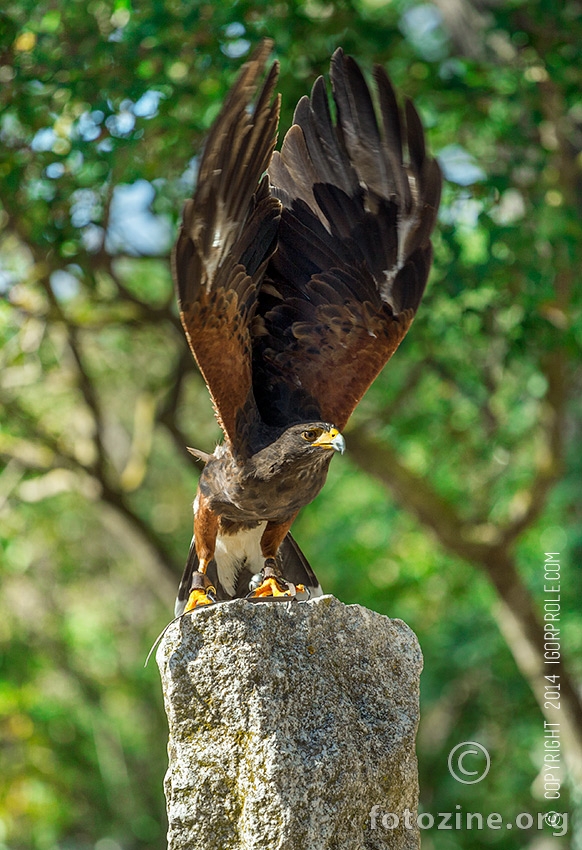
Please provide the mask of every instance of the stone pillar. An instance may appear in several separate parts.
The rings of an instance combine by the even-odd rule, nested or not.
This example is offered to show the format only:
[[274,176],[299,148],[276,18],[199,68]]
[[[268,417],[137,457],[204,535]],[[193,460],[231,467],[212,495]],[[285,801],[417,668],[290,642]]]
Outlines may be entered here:
[[418,721],[419,678],[423,660],[415,635],[401,620],[393,620],[356,605],[346,606],[330,595],[302,603],[251,603],[239,599],[186,615],[169,628],[157,652],[169,728],[169,766],[165,783],[169,819],[168,850],[357,850],[376,848],[419,848],[416,818],[418,787],[415,737]]

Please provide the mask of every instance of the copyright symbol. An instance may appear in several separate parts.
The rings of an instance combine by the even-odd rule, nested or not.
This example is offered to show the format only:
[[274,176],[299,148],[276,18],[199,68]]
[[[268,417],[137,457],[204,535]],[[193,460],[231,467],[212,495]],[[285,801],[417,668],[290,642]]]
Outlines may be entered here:
[[551,827],[555,829],[560,829],[564,821],[564,815],[553,811],[547,813],[544,817],[545,822]]
[[[455,780],[463,784],[475,784],[481,781],[488,773],[490,766],[490,757],[488,752],[482,744],[472,742],[463,742],[455,746],[450,752],[448,758],[448,768],[451,775]],[[475,766],[475,757],[479,758],[477,764],[479,764],[485,758],[485,766],[477,770],[471,770],[465,763],[465,759],[469,756],[469,765]]]

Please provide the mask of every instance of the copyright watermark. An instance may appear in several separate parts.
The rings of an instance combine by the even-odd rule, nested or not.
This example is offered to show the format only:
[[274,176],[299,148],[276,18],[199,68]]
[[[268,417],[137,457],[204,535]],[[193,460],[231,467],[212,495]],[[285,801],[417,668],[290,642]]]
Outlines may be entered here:
[[450,752],[448,758],[448,768],[451,775],[456,781],[466,785],[475,784],[483,780],[489,771],[491,762],[489,754],[486,748],[477,742],[471,741],[457,744]]
[[481,830],[485,829],[498,830],[511,830],[515,828],[523,830],[551,828],[555,837],[566,835],[568,828],[568,813],[548,812],[535,815],[525,812],[519,813],[512,819],[505,820],[500,813],[494,812],[485,815],[475,812],[463,812],[460,805],[456,806],[457,812],[440,812],[435,815],[429,812],[415,813],[408,809],[398,814],[391,812],[384,812],[379,805],[374,805],[369,812],[370,830],[383,829],[387,831],[393,831],[400,827],[407,829],[417,828],[423,830],[433,829],[442,830]]
[[[563,813],[559,813],[554,811],[549,811],[544,816],[544,820],[547,825],[554,829],[561,829],[564,824],[567,831],[567,814]],[[565,834],[563,833],[553,833],[556,834]]]
[[544,624],[543,628],[544,664],[544,698],[543,707],[546,718],[544,722],[544,741],[543,770],[544,798],[553,801],[559,799],[562,779],[562,749],[560,720],[561,700],[561,677],[559,671],[561,656],[561,565],[559,552],[545,552],[544,557]]

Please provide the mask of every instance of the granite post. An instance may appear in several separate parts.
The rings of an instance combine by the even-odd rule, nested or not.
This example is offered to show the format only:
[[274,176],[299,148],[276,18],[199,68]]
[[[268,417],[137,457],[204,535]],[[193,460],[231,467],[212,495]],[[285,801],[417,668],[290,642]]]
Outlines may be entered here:
[[237,600],[188,614],[170,626],[157,652],[169,729],[169,766],[165,783],[169,823],[168,850],[359,850],[377,848],[417,849],[420,841],[416,821],[418,786],[415,740],[422,656],[415,635],[402,621],[390,619],[357,605],[345,605],[328,595],[303,603],[253,603]]

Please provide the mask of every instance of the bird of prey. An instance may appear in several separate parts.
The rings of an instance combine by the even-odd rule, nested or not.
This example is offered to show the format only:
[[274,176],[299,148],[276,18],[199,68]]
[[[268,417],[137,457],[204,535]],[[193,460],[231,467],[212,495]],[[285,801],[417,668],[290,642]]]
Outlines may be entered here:
[[422,298],[432,258],[430,238],[439,204],[442,178],[437,162],[426,153],[423,130],[417,111],[408,99],[401,110],[386,72],[379,65],[374,68],[375,102],[356,60],[336,49],[331,61],[330,77],[335,118],[323,77],[316,80],[310,96],[301,97],[279,153],[275,151],[281,97],[274,94],[278,70],[276,61],[266,68],[272,44],[265,40],[243,67],[211,129],[202,155],[195,194],[185,205],[182,225],[172,257],[182,323],[190,346],[210,393],[225,440],[211,455],[191,449],[204,463],[194,504],[194,535],[176,603],[176,615],[208,603],[245,596],[255,599],[301,598],[321,592],[317,579],[289,531],[298,511],[314,499],[324,485],[332,456],[346,447],[341,432],[358,402],[405,336]]

